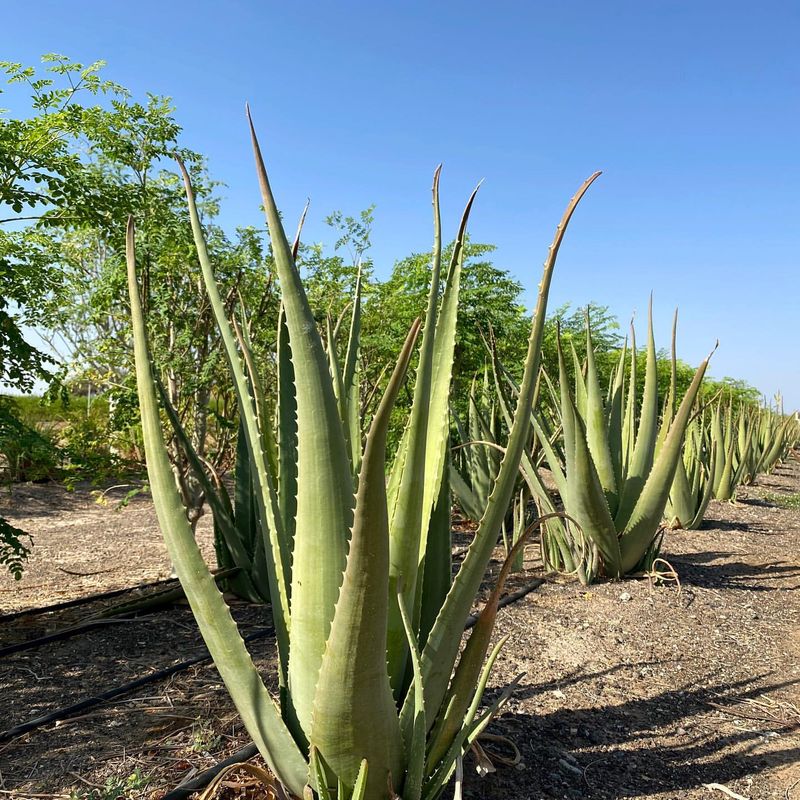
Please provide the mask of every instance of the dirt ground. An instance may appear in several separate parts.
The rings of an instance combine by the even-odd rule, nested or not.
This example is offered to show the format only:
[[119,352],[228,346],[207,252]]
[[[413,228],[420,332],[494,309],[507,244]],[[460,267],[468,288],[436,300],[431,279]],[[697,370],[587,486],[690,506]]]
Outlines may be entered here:
[[[713,503],[703,530],[667,535],[664,555],[680,576],[680,591],[674,583],[655,586],[646,578],[582,588],[577,583],[551,575],[541,588],[500,612],[497,635],[511,635],[498,662],[489,696],[521,673],[526,673],[503,713],[489,729],[495,737],[505,737],[519,749],[520,763],[506,766],[502,757],[513,753],[505,739],[486,740],[496,772],[481,779],[466,762],[466,797],[486,800],[652,798],[653,800],[743,797],[750,800],[800,800],[800,509],[781,507],[781,499],[800,492],[800,460],[790,461],[755,486],[741,489],[737,504]],[[186,778],[210,766],[248,742],[213,668],[207,661],[58,722],[0,742],[0,797],[109,800],[120,796],[155,800]],[[149,501],[139,495],[124,510],[114,510],[124,490],[111,491],[102,505],[88,488],[71,493],[50,485],[19,485],[0,499],[0,513],[34,534],[35,547],[22,582],[0,576],[0,614],[166,578],[171,571]],[[183,605],[124,620],[36,648],[0,657],[1,728],[4,729],[205,652],[189,611]],[[0,647],[73,625],[122,597],[43,615],[0,620]],[[235,605],[234,612],[245,634],[270,624],[265,608]],[[269,674],[272,655],[268,636],[251,644],[256,662]],[[535,546],[518,584],[541,574]],[[206,556],[212,558],[208,520],[201,521],[199,537]]]

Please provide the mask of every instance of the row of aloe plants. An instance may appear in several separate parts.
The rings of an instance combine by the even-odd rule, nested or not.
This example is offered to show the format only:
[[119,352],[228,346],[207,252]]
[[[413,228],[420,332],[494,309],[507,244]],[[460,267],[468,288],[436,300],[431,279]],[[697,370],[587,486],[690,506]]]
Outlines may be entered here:
[[[717,398],[702,402],[700,390],[709,359],[702,363],[678,405],[676,344],[677,312],[673,326],[670,386],[660,413],[657,392],[657,363],[650,308],[643,397],[637,398],[637,357],[635,331],[622,350],[605,391],[601,388],[588,319],[585,363],[580,362],[573,346],[570,359],[565,358],[559,336],[557,385],[543,370],[539,381],[550,402],[537,405],[531,418],[533,435],[523,455],[520,493],[506,540],[507,549],[524,526],[524,507],[531,503],[550,516],[560,507],[566,514],[549,518],[541,538],[543,562],[547,568],[576,575],[582,583],[640,572],[652,572],[658,562],[665,528],[699,528],[711,499],[731,500],[739,482],[752,483],[758,474],[772,470],[799,439],[797,419],[764,408],[734,407]],[[460,455],[452,469],[457,500],[468,517],[477,497],[488,491],[497,469],[499,416],[508,416],[508,401],[517,389],[490,346],[495,379],[494,391],[474,386],[470,397],[468,425],[458,424]],[[546,485],[540,467],[546,465],[552,485]]]
[[[434,231],[429,298],[423,317],[412,325],[372,420],[360,419],[357,374],[360,298],[355,296],[344,360],[339,358],[333,326],[323,336],[316,326],[295,262],[296,250],[286,236],[251,122],[253,151],[282,297],[277,353],[277,385],[264,388],[249,342],[248,310],[240,307],[229,320],[217,286],[187,172],[183,174],[201,273],[221,336],[237,397],[240,430],[233,498],[223,481],[204,478],[224,559],[238,568],[238,591],[251,599],[271,601],[277,647],[277,698],[270,694],[198,549],[175,486],[164,443],[163,414],[193,460],[190,447],[153,374],[138,286],[134,223],[130,220],[127,238],[128,275],[139,396],[150,485],[165,542],[201,632],[250,736],[286,792],[295,797],[425,800],[439,797],[465,752],[508,697],[513,684],[481,711],[488,674],[504,642],[490,643],[502,584],[524,543],[526,533],[517,525],[509,559],[462,651],[462,634],[515,492],[518,470],[529,444],[547,300],[558,251],[575,208],[599,172],[587,179],[567,207],[545,261],[521,381],[515,389],[514,409],[504,408],[507,433],[489,490],[476,496],[477,531],[459,569],[452,575],[449,449],[449,402],[466,228],[475,193],[469,198],[449,264],[443,264],[437,169],[433,186]],[[412,404],[397,453],[387,465],[387,430],[394,405],[413,357],[417,358]]]

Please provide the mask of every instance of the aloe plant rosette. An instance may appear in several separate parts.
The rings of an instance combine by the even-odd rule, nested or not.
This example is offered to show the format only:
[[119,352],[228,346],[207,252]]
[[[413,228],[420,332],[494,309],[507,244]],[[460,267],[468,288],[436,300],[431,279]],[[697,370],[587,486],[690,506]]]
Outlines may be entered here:
[[[709,361],[703,360],[675,413],[668,414],[658,425],[657,366],[650,306],[644,390],[638,414],[635,390],[636,341],[631,346],[631,373],[626,387],[623,350],[606,403],[600,388],[590,331],[587,323],[587,358],[585,374],[576,362],[574,392],[571,386],[559,339],[558,348],[561,415],[566,459],[564,468],[548,448],[546,439],[539,437],[568,518],[548,522],[542,545],[551,565],[576,574],[582,583],[591,583],[602,575],[612,579],[650,567],[658,553],[660,541],[659,530],[683,444],[684,434]],[[543,510],[550,513],[553,502],[534,473],[528,481]]]
[[[176,491],[165,450],[136,277],[135,233],[131,222],[127,238],[129,283],[138,387],[149,476],[159,522],[172,559],[206,644],[248,731],[272,771],[293,796],[363,800],[431,800],[441,793],[462,754],[508,697],[508,690],[481,712],[482,693],[501,644],[488,651],[500,592],[494,590],[459,659],[463,629],[493,550],[510,501],[528,429],[549,287],[559,247],[575,207],[597,174],[586,181],[567,208],[545,262],[518,401],[505,452],[473,542],[455,578],[450,577],[450,498],[446,476],[449,426],[448,407],[466,224],[474,193],[466,208],[449,266],[442,268],[437,169],[433,192],[435,229],[430,294],[424,322],[413,324],[363,442],[344,403],[340,376],[315,324],[272,193],[255,133],[251,128],[256,164],[282,296],[283,346],[279,347],[276,430],[263,412],[266,405],[246,339],[227,318],[215,280],[188,176],[184,171],[191,220],[204,281],[226,351],[235,389],[272,605],[278,655],[278,700],[271,697],[199,552]],[[413,402],[406,430],[387,479],[386,439],[390,413],[420,338]]]

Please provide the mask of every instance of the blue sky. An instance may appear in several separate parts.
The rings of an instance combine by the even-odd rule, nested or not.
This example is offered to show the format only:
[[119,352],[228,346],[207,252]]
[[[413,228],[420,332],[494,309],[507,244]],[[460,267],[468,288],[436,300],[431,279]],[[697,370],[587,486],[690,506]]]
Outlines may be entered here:
[[673,307],[680,306],[680,356],[695,364],[720,340],[710,372],[744,378],[769,395],[781,388],[789,408],[800,408],[800,277],[800,114],[800,4],[793,2],[428,2],[190,2],[35,1],[5,7],[0,56],[32,63],[44,52],[56,51],[85,62],[100,58],[108,62],[106,74],[142,96],[146,91],[173,97],[186,145],[207,154],[213,176],[227,183],[222,221],[229,226],[259,222],[258,197],[243,115],[245,99],[252,104],[280,204],[289,220],[313,199],[306,239],[325,240],[324,216],[336,208],[351,214],[376,203],[373,256],[380,274],[387,274],[395,258],[430,247],[430,180],[435,165],[442,160],[444,224],[454,233],[463,203],[475,182],[485,177],[470,227],[473,239],[498,245],[495,261],[522,281],[531,300],[551,234],[570,195],[595,168],[605,170],[576,215],[561,254],[552,294],[553,303],[605,303],[625,321],[634,310],[642,319],[650,290],[655,294],[657,344],[667,346]]

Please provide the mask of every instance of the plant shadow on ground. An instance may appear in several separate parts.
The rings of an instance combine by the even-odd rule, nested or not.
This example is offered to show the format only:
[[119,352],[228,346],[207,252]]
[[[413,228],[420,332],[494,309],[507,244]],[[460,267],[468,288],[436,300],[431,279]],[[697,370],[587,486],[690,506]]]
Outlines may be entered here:
[[686,555],[669,555],[669,561],[680,577],[681,585],[686,588],[693,587],[708,589],[734,589],[758,592],[767,592],[797,588],[797,586],[771,585],[771,581],[777,582],[792,578],[800,578],[800,568],[791,562],[781,561],[757,565],[741,561],[723,560],[730,557],[730,553],[717,551],[697,552]]
[[[474,761],[465,766],[465,796],[488,800],[534,798],[590,798],[598,800],[663,794],[671,798],[707,783],[727,784],[765,770],[796,764],[800,757],[800,714],[789,703],[790,716],[778,720],[748,703],[773,692],[784,690],[800,681],[763,684],[769,673],[731,684],[726,682],[664,691],[647,698],[634,698],[615,705],[562,709],[545,713],[506,713],[493,722],[488,731],[514,741],[521,754],[522,768],[500,766],[495,774],[482,780],[473,771]],[[518,687],[514,702],[534,700],[548,692],[581,689],[581,685],[627,667],[644,668],[646,662],[632,665],[619,665],[600,672],[581,674],[580,670],[563,680]],[[759,750],[777,735],[792,740],[785,747]],[[673,743],[664,745],[665,733]]]
[[703,522],[703,529],[710,529],[722,531],[731,531],[744,533],[751,532],[758,532],[759,526],[754,526],[746,522],[716,519],[707,516]]

